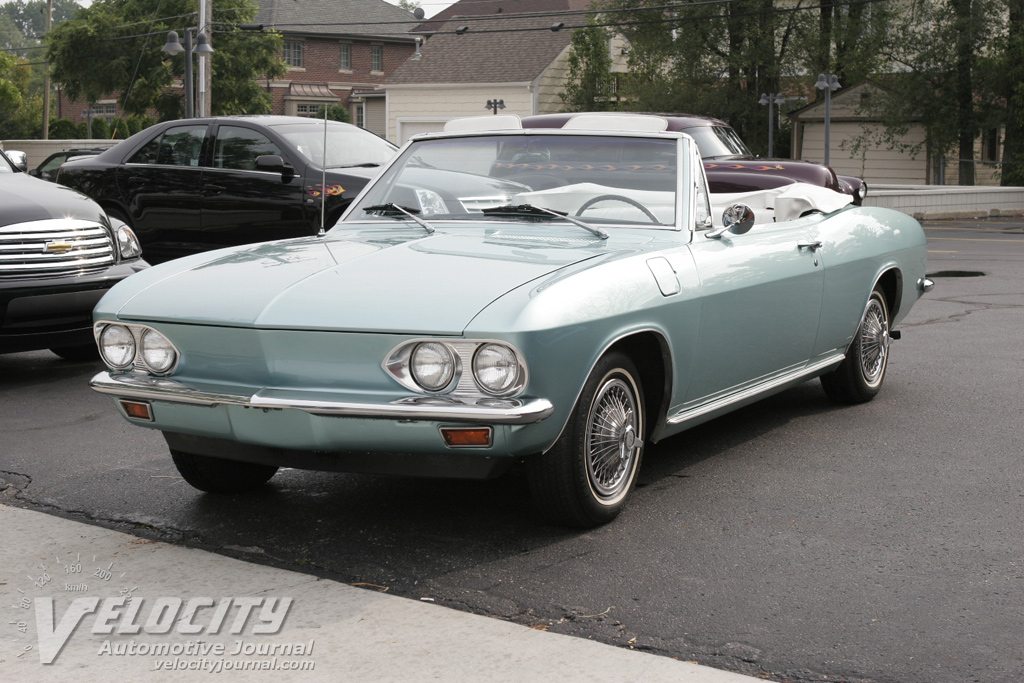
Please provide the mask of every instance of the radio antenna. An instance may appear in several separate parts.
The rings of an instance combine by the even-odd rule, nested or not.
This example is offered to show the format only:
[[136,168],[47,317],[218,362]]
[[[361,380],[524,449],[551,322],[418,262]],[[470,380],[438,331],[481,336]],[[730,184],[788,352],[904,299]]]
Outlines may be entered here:
[[327,191],[326,182],[327,146],[328,105],[325,102],[324,109],[324,133],[322,155],[322,171],[321,194],[320,228],[318,233],[318,237],[325,236],[325,224],[326,202]]

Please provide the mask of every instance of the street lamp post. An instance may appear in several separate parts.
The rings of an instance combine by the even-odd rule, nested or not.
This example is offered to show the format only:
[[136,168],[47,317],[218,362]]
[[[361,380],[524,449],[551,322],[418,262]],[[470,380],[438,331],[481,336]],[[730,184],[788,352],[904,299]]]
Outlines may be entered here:
[[824,90],[825,98],[825,117],[824,140],[825,151],[824,152],[824,162],[826,166],[830,165],[830,139],[831,93],[840,88],[841,86],[836,75],[828,74],[819,74],[815,87],[820,90]]
[[775,115],[774,109],[775,105],[781,106],[786,101],[781,93],[770,93],[766,94],[762,93],[758,103],[762,105],[768,104],[769,126],[768,149],[768,158],[774,158],[774,137]]
[[[192,57],[193,53],[204,55],[212,53],[214,49],[210,46],[208,37],[196,27],[184,28],[184,48],[179,40],[178,34],[175,30],[168,33],[167,42],[161,50],[173,55],[184,52],[185,69],[184,74],[185,104],[185,118],[195,118],[194,108],[195,102],[193,91],[193,66]],[[198,35],[195,48],[192,45],[192,31],[196,31]]]
[[497,115],[499,109],[504,109],[507,107],[502,99],[495,99],[493,100],[488,100],[486,103],[485,108],[492,110],[495,115]]

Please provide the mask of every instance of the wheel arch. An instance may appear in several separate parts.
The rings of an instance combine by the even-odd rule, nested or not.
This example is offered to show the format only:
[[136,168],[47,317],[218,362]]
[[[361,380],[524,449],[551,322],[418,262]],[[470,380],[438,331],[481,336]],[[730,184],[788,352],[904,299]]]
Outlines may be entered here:
[[602,352],[599,358],[616,351],[622,352],[632,360],[640,374],[644,403],[648,417],[645,438],[655,442],[660,439],[666,423],[669,400],[672,390],[672,355],[667,339],[659,332],[652,330],[645,330],[630,334],[617,340]]
[[875,287],[880,287],[885,297],[886,303],[888,307],[891,319],[895,319],[898,315],[903,297],[903,290],[904,284],[902,271],[897,266],[892,266],[883,272],[876,280]]

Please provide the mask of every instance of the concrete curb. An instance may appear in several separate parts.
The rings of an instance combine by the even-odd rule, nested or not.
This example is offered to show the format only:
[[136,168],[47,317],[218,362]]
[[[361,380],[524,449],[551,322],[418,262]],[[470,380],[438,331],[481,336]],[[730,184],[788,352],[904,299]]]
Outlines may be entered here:
[[[273,681],[483,681],[506,682],[552,680],[748,683],[759,679],[531,628],[205,552],[153,541],[28,510],[0,505],[0,543],[4,549],[0,578],[0,628],[7,628],[0,640],[0,680],[30,682],[135,681],[147,678],[163,681],[194,681],[205,673],[218,673],[216,680],[253,680],[253,670],[272,670]],[[83,615],[76,629],[61,633],[74,619],[76,606]],[[49,657],[67,636],[51,664],[41,664],[40,657]],[[237,619],[248,603],[254,605],[247,619]],[[131,607],[121,606],[130,592]]]

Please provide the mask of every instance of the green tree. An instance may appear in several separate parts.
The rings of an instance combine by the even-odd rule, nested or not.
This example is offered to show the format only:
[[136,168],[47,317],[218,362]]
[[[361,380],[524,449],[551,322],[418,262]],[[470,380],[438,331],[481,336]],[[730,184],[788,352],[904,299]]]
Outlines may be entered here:
[[[616,108],[614,100],[614,78],[611,72],[612,62],[608,47],[609,33],[603,28],[593,25],[582,28],[573,29],[568,57],[568,71],[564,92],[559,94],[568,111],[603,111]],[[592,17],[589,23],[595,24]]]
[[[96,0],[91,6],[81,9],[74,19],[65,22],[51,32],[48,41],[54,80],[61,83],[67,96],[75,100],[92,102],[116,94],[122,110],[128,114],[141,114],[151,109],[159,110],[163,118],[180,118],[183,109],[181,92],[170,90],[174,81],[183,77],[184,55],[171,57],[161,51],[169,30],[177,30],[180,35],[187,26],[196,24],[195,4],[190,0]],[[270,95],[257,81],[286,73],[280,59],[281,39],[279,34],[241,31],[237,25],[254,20],[256,10],[255,0],[212,0],[215,29],[211,43],[215,51],[212,56],[211,111],[215,114],[267,113],[270,107]]]
[[[344,105],[338,104],[328,106],[327,117],[329,120],[347,123],[351,123],[351,115],[349,111]],[[317,111],[316,117],[322,120],[324,117],[324,107],[320,106]]]
[[75,139],[79,138],[77,126],[74,122],[66,118],[60,118],[51,120],[49,131],[49,138],[54,140],[63,139]]
[[[902,38],[889,44],[883,53],[886,67],[872,79],[881,87],[867,102],[863,109],[883,122],[884,130],[874,141],[914,154],[926,146],[934,157],[951,155],[959,161],[959,184],[974,185],[974,146],[982,128],[997,126],[1006,116],[1006,92],[998,92],[1001,75],[994,72],[993,66],[1005,52],[1005,12],[1000,0],[914,0],[897,10],[896,33]],[[913,124],[921,125],[925,132],[925,142],[912,147],[902,139]]]
[[[767,151],[766,111],[758,102],[762,93],[781,92],[798,100],[816,96],[811,86],[818,73],[836,73],[844,85],[855,84],[877,69],[881,47],[889,40],[891,16],[887,3],[844,5],[798,0],[794,3],[777,0],[742,0],[715,4],[692,0],[668,8],[659,0],[606,0],[605,8],[635,8],[630,12],[605,16],[622,22],[621,32],[630,41],[629,74],[625,90],[620,87],[620,101],[639,111],[672,111],[714,116],[730,122],[754,151]],[[788,132],[780,130],[780,139],[785,139]]]

